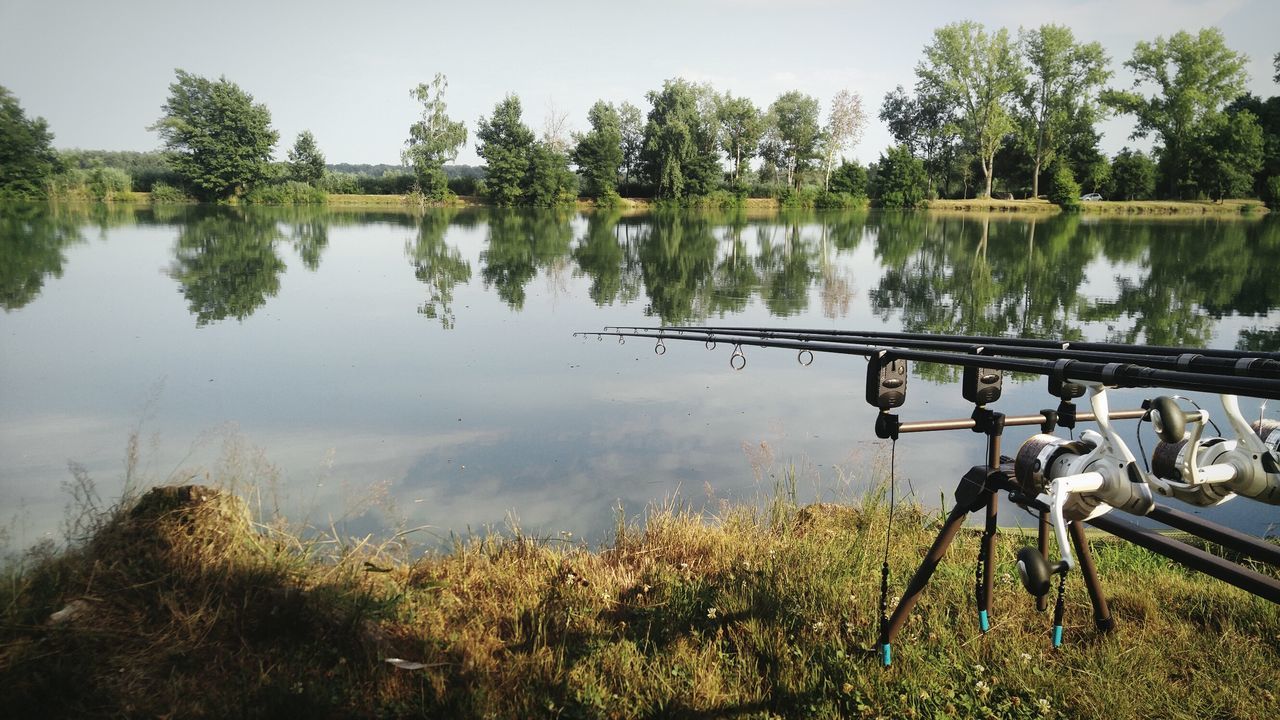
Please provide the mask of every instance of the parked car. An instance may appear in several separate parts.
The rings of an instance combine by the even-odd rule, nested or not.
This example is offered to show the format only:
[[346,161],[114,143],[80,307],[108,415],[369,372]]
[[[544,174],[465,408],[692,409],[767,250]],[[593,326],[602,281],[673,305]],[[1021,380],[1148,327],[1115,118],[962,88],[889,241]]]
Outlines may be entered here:
[[1081,201],[1102,201],[1102,196],[1097,193],[1089,193],[1081,196]]

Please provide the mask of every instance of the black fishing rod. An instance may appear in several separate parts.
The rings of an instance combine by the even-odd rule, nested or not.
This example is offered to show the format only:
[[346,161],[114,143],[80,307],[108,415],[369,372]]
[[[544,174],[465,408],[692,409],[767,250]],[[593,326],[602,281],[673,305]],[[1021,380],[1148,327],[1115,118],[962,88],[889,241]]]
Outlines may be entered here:
[[785,330],[763,327],[685,326],[650,327],[642,326],[612,326],[605,329],[622,329],[673,332],[678,331],[727,334],[749,334],[772,337],[783,337],[796,334],[816,337],[890,340],[894,341],[905,340],[935,342],[942,341],[966,344],[972,346],[1038,348],[1050,350],[1069,350],[1095,352],[1117,355],[1142,355],[1172,357],[1228,359],[1234,361],[1246,360],[1280,362],[1280,352],[1272,352],[1189,348],[1185,347],[1114,343],[971,335],[945,335],[922,333],[820,329],[803,329]]
[[872,342],[899,348],[909,348],[1052,360],[1069,359],[1099,362],[1127,362],[1154,368],[1218,374],[1270,378],[1280,378],[1280,360],[1259,357],[1237,358],[1204,355],[1208,351],[1186,352],[1176,355],[1141,352],[1142,347],[1129,348],[1122,352],[1080,348],[1072,343],[1062,342],[1055,346],[1046,346],[1044,341],[1025,341],[1013,338],[982,338],[995,341],[986,343],[973,341],[977,336],[938,336],[900,337],[905,333],[816,333],[804,330],[766,330],[751,328],[696,326],[657,328],[622,326],[605,328],[640,330],[652,332],[696,333],[702,335],[709,333],[723,336],[827,342],[862,345]]
[[811,363],[814,352],[869,357],[878,356],[920,362],[930,362],[991,371],[1021,372],[1046,376],[1058,380],[1100,384],[1115,387],[1158,387],[1195,392],[1236,394],[1267,399],[1280,399],[1280,379],[1226,375],[1154,368],[1131,362],[1103,363],[1069,359],[1053,360],[983,355],[895,347],[870,343],[863,345],[856,344],[724,335],[702,331],[694,335],[660,329],[656,330],[581,332],[574,335],[585,335],[650,338],[659,341],[654,351],[665,352],[665,340],[701,341],[712,347],[719,343],[731,344],[735,349],[731,365],[737,370],[745,366],[745,356],[741,352],[742,346],[798,350],[802,359],[807,351]]

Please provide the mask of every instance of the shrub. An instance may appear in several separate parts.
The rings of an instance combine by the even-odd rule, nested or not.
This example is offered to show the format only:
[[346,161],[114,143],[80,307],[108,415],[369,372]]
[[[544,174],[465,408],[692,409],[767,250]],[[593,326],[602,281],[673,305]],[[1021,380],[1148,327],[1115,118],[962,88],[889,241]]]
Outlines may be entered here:
[[903,144],[889,149],[886,154],[882,154],[874,175],[873,194],[884,208],[915,208],[924,202],[927,186],[927,176],[922,162],[911,153]]
[[255,204],[280,205],[313,204],[323,204],[327,202],[327,195],[323,190],[304,183],[293,181],[288,181],[283,183],[256,187],[247,194],[246,198],[247,202]]
[[834,193],[840,193],[849,195],[855,198],[867,198],[868,172],[859,163],[845,161],[832,174],[830,181],[830,191]]
[[1280,175],[1268,177],[1263,184],[1263,188],[1262,199],[1271,210],[1280,210]]
[[97,167],[89,171],[86,181],[88,194],[92,199],[100,201],[121,200],[126,199],[132,185],[131,178],[127,172],[118,168],[104,167]]
[[799,189],[791,188],[787,188],[778,199],[781,206],[789,208],[813,208],[819,195],[822,191],[815,187],[804,187]]
[[157,181],[152,186],[150,198],[153,204],[177,204],[193,202],[195,200],[180,189],[166,183]]
[[825,209],[849,209],[866,206],[867,202],[865,194],[859,196],[845,192],[823,192],[818,195],[814,203],[814,208]]
[[731,209],[745,206],[745,196],[739,195],[724,189],[718,189],[702,195],[689,195],[680,204],[686,207],[710,209]]
[[612,188],[604,191],[600,196],[595,199],[595,205],[599,208],[614,208],[622,205],[622,197]]
[[352,173],[327,171],[316,185],[329,194],[360,194],[362,190],[360,182],[360,176]]
[[1048,196],[1050,201],[1065,210],[1070,211],[1078,210],[1080,206],[1080,187],[1069,167],[1064,164],[1059,163],[1054,168],[1051,175],[1052,185]]

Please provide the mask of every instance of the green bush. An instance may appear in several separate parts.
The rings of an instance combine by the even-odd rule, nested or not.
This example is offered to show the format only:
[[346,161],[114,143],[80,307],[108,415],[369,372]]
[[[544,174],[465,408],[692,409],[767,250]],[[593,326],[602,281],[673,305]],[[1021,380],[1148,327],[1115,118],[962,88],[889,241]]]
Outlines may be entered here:
[[1070,168],[1063,164],[1057,164],[1052,171],[1051,178],[1051,187],[1048,196],[1050,201],[1065,210],[1070,211],[1078,210],[1080,206],[1080,186],[1076,181]]
[[130,199],[132,182],[129,173],[120,168],[98,166],[90,169],[83,169],[71,167],[53,176],[48,183],[48,195],[53,198],[75,201],[116,201]]
[[725,189],[719,189],[703,195],[687,196],[681,204],[687,207],[709,209],[731,209],[745,206],[746,197],[729,191]]
[[867,199],[865,195],[857,196],[847,192],[833,192],[821,192],[816,198],[814,204],[814,208],[825,209],[848,209],[867,205]]
[[362,190],[359,176],[353,173],[327,171],[316,185],[327,193],[334,194],[361,194]]
[[132,183],[130,176],[127,172],[118,168],[104,167],[97,167],[88,172],[87,187],[89,196],[95,200],[101,201],[120,200],[127,199]]
[[615,189],[610,188],[604,191],[600,196],[595,199],[595,205],[599,208],[613,208],[622,205],[622,199]]
[[179,189],[173,186],[163,182],[158,181],[153,183],[150,197],[152,204],[177,204],[194,202],[194,199]]
[[323,190],[304,183],[293,181],[288,181],[283,183],[259,186],[250,191],[246,197],[246,201],[253,204],[282,205],[317,204],[325,204],[327,200],[327,195]]
[[889,208],[915,208],[923,203],[927,188],[927,176],[922,162],[911,153],[903,144],[889,149],[886,154],[882,154],[874,175],[873,194],[881,206]]
[[779,198],[779,202],[782,207],[791,208],[814,208],[818,197],[823,191],[815,187],[804,187],[802,188],[787,188]]
[[1271,210],[1280,210],[1280,176],[1271,176],[1264,181],[1263,188],[1262,199]]
[[844,161],[832,174],[830,180],[830,191],[834,193],[840,193],[849,195],[855,198],[867,198],[868,176],[867,170],[858,163]]

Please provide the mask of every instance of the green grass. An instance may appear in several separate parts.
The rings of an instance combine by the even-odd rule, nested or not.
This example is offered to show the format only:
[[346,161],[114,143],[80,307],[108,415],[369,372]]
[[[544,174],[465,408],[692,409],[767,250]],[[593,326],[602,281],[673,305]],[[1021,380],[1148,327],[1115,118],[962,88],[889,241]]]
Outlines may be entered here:
[[[1280,609],[1121,542],[1092,542],[1119,628],[1104,638],[1092,629],[1090,606],[1078,575],[1069,580],[1066,643],[1057,652],[1049,647],[1049,617],[1036,611],[1016,580],[1012,557],[1022,539],[1000,538],[991,633],[978,634],[972,592],[978,534],[962,532],[895,644],[894,665],[882,670],[874,644],[887,512],[879,494],[852,505],[726,507],[712,519],[672,506],[656,507],[640,522],[619,517],[615,540],[602,548],[509,532],[458,540],[451,549],[411,555],[395,541],[302,539],[279,523],[258,524],[235,495],[204,488],[154,490],[135,504],[86,517],[83,540],[59,551],[38,549],[8,571],[0,594],[0,706],[49,716],[558,718],[735,717],[1273,718],[1280,716],[1276,684],[1280,655]],[[937,515],[899,507],[890,555],[893,595],[899,593],[936,533]],[[81,614],[57,624],[49,616],[70,605]],[[416,670],[392,666],[388,657],[422,664]]]

